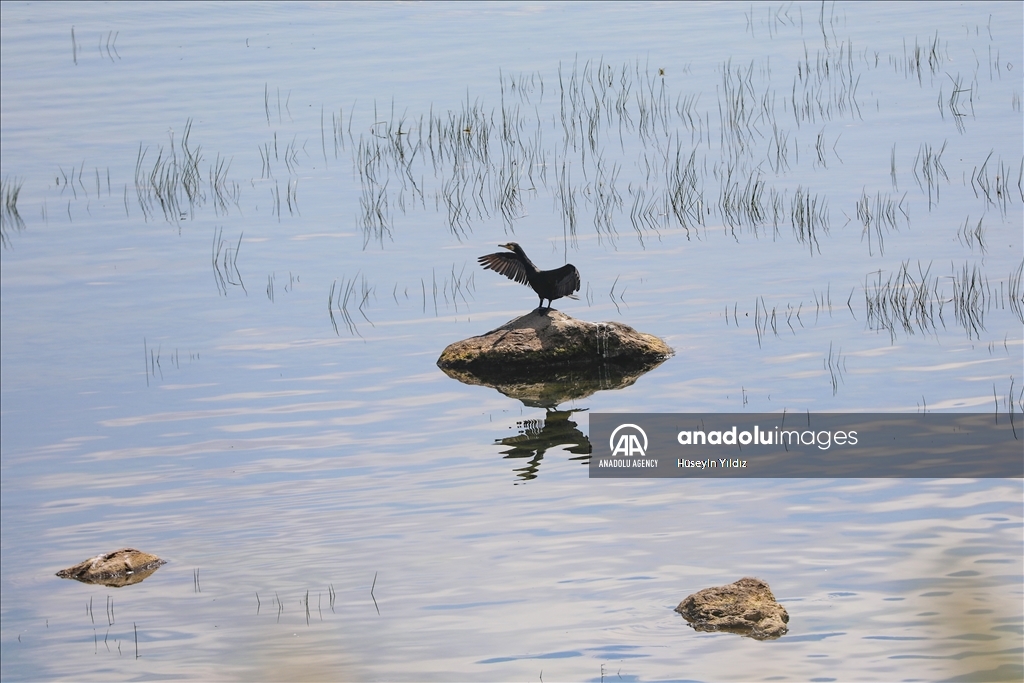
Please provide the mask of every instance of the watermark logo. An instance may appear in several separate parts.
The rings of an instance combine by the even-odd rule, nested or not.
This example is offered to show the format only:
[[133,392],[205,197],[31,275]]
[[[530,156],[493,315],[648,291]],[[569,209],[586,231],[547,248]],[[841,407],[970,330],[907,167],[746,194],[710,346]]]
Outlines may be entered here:
[[646,452],[648,445],[648,438],[643,429],[634,424],[621,424],[611,434],[609,441],[609,446],[612,456],[637,457],[646,457]]

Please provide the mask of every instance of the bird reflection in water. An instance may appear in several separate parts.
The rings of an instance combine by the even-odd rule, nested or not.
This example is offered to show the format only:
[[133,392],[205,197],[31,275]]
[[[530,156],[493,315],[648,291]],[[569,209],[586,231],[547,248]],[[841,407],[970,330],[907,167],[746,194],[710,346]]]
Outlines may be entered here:
[[520,433],[514,436],[496,440],[494,443],[512,447],[502,452],[506,459],[529,459],[525,467],[515,469],[518,484],[535,479],[541,462],[547,450],[556,447],[563,447],[567,451],[577,456],[569,459],[588,466],[592,449],[589,438],[578,429],[576,422],[569,419],[574,412],[582,412],[582,410],[573,410],[563,411],[548,409],[544,419],[526,420],[516,423]]

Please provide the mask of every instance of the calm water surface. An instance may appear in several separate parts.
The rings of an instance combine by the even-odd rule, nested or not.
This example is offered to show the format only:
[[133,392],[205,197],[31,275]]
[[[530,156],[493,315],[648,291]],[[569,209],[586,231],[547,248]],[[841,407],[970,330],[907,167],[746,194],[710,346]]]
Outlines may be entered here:
[[[1020,480],[590,481],[584,464],[589,411],[1022,411],[1024,379],[1022,297],[1022,10],[1019,3],[915,4],[102,5],[0,4],[0,148],[6,201],[0,274],[1,669],[4,680],[240,679],[289,680],[1019,680],[1024,674],[1024,493]],[[677,355],[627,388],[562,403],[556,413],[447,378],[434,364],[447,343],[488,331],[535,306],[533,292],[477,267],[475,259],[513,238],[544,268],[574,262],[584,278],[579,301],[561,300],[557,308],[584,320],[617,320],[666,339]],[[772,643],[694,631],[671,609],[691,592],[751,575],[767,580],[791,616],[789,634]],[[169,562],[142,584],[115,590],[56,579],[56,570],[123,545],[156,553]]]

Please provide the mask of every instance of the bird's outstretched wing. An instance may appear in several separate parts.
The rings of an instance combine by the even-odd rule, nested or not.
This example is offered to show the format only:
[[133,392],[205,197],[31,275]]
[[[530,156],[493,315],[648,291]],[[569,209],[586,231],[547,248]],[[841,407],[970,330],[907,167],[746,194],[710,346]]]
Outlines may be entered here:
[[581,283],[579,272],[573,264],[567,264],[559,268],[551,271],[555,284],[555,292],[556,298],[561,297],[572,297],[574,293],[580,289]]
[[[478,258],[478,262],[486,269],[491,269],[523,285],[529,285],[529,281],[527,275],[527,271],[515,253],[507,252],[502,253],[494,253],[482,256]],[[578,274],[577,276],[577,289],[578,287]]]

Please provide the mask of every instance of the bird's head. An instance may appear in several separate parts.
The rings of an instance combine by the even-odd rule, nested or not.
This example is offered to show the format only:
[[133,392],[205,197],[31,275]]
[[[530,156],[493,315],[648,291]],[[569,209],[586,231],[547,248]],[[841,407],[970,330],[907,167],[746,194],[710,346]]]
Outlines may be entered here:
[[501,247],[509,250],[514,252],[519,249],[519,245],[513,241],[508,243],[499,245]]

